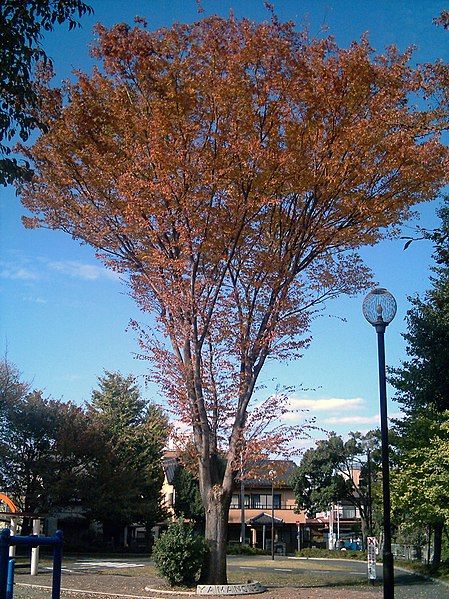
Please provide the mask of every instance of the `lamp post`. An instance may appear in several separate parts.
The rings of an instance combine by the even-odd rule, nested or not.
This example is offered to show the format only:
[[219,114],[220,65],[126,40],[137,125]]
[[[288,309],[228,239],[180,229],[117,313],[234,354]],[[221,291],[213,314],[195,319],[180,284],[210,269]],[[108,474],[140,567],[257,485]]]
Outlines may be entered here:
[[241,455],[240,460],[241,461],[240,468],[240,502],[241,518],[241,522],[240,541],[241,545],[245,544],[246,531],[245,528],[245,507],[244,503],[245,503],[244,487],[243,466],[243,459]]
[[394,580],[393,557],[391,549],[390,495],[389,472],[389,457],[388,434],[386,387],[385,352],[384,336],[386,328],[395,316],[397,307],[393,295],[384,288],[376,288],[367,295],[363,302],[363,314],[367,321],[376,328],[378,348],[379,383],[381,426],[382,479],[383,483],[383,527],[384,533],[383,556],[383,585],[384,599],[394,599]]
[[369,447],[367,450],[367,475],[368,481],[367,479],[368,493],[368,528],[369,536],[372,536],[373,532],[372,496],[372,485],[371,462],[371,451]]
[[241,519],[241,523],[240,540],[241,546],[245,544],[246,529],[245,531],[245,507],[244,502],[245,498],[244,493],[244,486],[243,473],[242,476],[240,483],[240,497]]
[[271,559],[273,560],[275,559],[274,542],[274,478],[276,474],[275,471],[271,470],[270,469],[269,473],[271,480],[271,516],[272,520],[271,533]]

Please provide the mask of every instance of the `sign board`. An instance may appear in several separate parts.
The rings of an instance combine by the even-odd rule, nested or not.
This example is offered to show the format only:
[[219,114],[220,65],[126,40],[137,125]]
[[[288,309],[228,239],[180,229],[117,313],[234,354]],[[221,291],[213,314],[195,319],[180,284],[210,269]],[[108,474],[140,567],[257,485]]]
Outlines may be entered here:
[[377,576],[376,573],[376,559],[377,541],[376,537],[367,537],[367,556],[368,578],[370,580],[375,580]]

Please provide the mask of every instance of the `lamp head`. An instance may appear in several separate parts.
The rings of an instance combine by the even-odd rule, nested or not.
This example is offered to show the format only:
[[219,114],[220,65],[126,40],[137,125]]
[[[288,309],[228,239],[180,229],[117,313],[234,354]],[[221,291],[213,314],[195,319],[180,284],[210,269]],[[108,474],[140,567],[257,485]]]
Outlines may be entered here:
[[375,288],[365,297],[362,306],[363,315],[372,326],[381,325],[387,326],[395,317],[397,309],[396,301],[393,295],[385,288]]

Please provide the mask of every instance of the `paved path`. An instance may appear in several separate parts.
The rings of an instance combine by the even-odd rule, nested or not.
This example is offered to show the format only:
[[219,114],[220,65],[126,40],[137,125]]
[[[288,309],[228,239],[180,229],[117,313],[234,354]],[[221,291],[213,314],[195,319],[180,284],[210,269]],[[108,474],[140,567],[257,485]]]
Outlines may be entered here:
[[[381,566],[378,566],[378,581],[374,587],[367,583],[366,564],[362,562],[341,560],[296,559],[277,558],[273,561],[268,557],[229,556],[228,565],[230,574],[239,581],[263,579],[263,573],[276,582],[262,595],[252,595],[264,599],[382,599]],[[160,599],[188,598],[177,593],[168,595],[162,594],[161,579],[152,578],[139,570],[152,563],[148,558],[85,558],[64,560],[63,585],[66,589],[77,589],[77,592],[65,591],[61,599],[117,599],[126,597]],[[396,568],[395,575],[395,599],[449,599],[449,587]],[[50,590],[41,587],[51,585],[51,576],[48,569],[37,577],[30,577],[22,570],[16,579],[15,599],[50,599]],[[144,592],[147,585],[158,590],[154,592]],[[42,585],[39,590],[36,585]]]
[[[339,585],[350,587],[356,585],[362,585],[359,589],[370,593],[374,596],[382,596],[382,565],[377,565],[377,581],[374,587],[369,585],[368,580],[365,588],[363,584],[364,579],[367,580],[367,566],[365,562],[361,562],[349,560],[297,559],[292,558],[288,559],[262,560],[257,559],[257,564],[247,559],[243,562],[240,558],[232,558],[228,559],[228,569],[233,570],[239,570],[257,580],[257,572],[263,570],[270,570],[279,574],[288,585],[288,577],[299,579],[303,578],[305,585],[298,584],[303,588],[322,587],[323,597],[333,597],[330,589],[338,590]],[[395,572],[395,598],[400,599],[449,599],[449,586],[442,583],[430,580],[396,567]],[[320,582],[308,584],[309,577],[312,577]]]
[[[148,558],[129,558],[125,557],[120,559],[112,558],[107,558],[103,559],[99,558],[87,558],[73,559],[69,558],[64,560],[62,572],[72,573],[75,572],[96,572],[104,570],[116,570],[132,568],[139,568],[147,566],[153,562]],[[42,571],[52,571],[52,566],[43,566],[39,568]]]

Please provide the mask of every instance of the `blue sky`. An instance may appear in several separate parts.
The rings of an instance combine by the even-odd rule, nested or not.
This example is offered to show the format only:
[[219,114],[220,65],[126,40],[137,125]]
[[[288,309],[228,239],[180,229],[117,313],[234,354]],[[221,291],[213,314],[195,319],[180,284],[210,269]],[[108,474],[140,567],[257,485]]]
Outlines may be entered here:
[[[138,346],[133,331],[126,331],[130,318],[145,321],[128,295],[124,283],[102,267],[89,247],[81,246],[63,233],[43,230],[25,230],[19,220],[24,211],[12,188],[0,189],[0,347],[23,373],[23,377],[53,397],[80,403],[88,399],[104,369],[136,374],[142,383],[149,366],[148,362],[134,359]],[[302,358],[288,364],[267,363],[262,379],[268,393],[278,385],[298,386],[294,399],[296,407],[308,408],[324,428],[342,433],[352,430],[367,430],[378,425],[378,395],[375,333],[361,315],[361,296],[354,298],[342,298],[329,303],[312,327],[313,343]],[[273,2],[280,20],[292,19],[300,26],[306,22],[312,35],[318,35],[324,25],[343,47],[367,31],[371,43],[378,52],[394,42],[402,50],[411,45],[416,45],[415,61],[449,60],[449,33],[433,25],[431,20],[447,7],[444,2],[428,0],[392,0],[284,1]],[[135,15],[146,16],[150,28],[169,26],[175,21],[188,22],[199,19],[196,0],[133,0],[91,0],[95,15],[82,18],[82,28],[68,32],[64,25],[45,37],[44,47],[53,60],[56,72],[55,83],[70,76],[72,69],[90,70],[93,64],[87,48],[93,39],[92,28],[97,21],[109,26],[119,22],[132,23]],[[361,250],[365,261],[373,270],[375,280],[394,294],[398,304],[398,314],[387,330],[387,363],[397,366],[405,356],[402,334],[405,329],[404,317],[408,306],[407,297],[427,289],[432,248],[428,242],[416,242],[403,252],[404,241],[396,240]],[[204,16],[216,13],[227,16],[231,8],[236,15],[259,20],[269,17],[262,0],[243,0],[239,2],[203,0]],[[437,201],[419,207],[420,225],[430,227],[436,225]],[[157,390],[151,386],[143,389],[146,397],[157,397]],[[390,403],[390,414],[398,413],[398,405]]]

